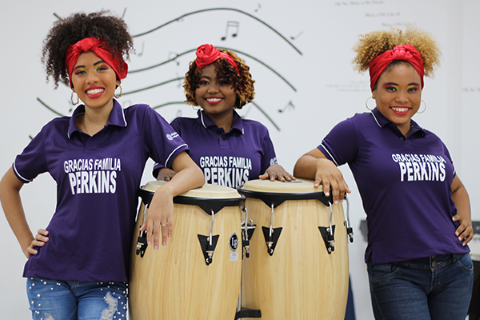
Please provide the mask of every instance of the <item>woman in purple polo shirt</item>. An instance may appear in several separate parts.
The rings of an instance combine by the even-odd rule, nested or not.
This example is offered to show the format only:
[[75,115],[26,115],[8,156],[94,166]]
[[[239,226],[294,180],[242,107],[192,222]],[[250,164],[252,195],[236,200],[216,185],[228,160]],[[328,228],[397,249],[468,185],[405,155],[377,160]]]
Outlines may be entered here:
[[473,237],[469,198],[466,190],[456,173],[447,148],[437,136],[419,126],[411,117],[420,109],[424,75],[430,76],[438,63],[439,51],[435,42],[428,33],[410,27],[404,32],[393,28],[388,31],[376,31],[362,36],[355,48],[357,55],[353,62],[359,71],[370,71],[372,97],[377,105],[371,112],[358,114],[336,125],[319,146],[301,157],[295,165],[294,174],[298,177],[314,179],[316,185],[322,184],[326,194],[331,193],[337,203],[345,192],[351,192],[337,167],[348,162],[356,181],[367,217],[368,229],[368,244],[365,255],[370,282],[372,306],[376,319],[435,319],[456,320],[465,319],[470,301],[473,277],[473,267],[467,244]]
[[[248,180],[258,178],[285,181],[295,179],[292,175],[285,171],[277,162],[274,149],[266,127],[257,121],[242,119],[235,110],[240,109],[247,103],[254,99],[254,81],[249,71],[249,67],[233,52],[222,49],[218,50],[212,45],[206,44],[198,47],[196,54],[197,58],[191,62],[184,82],[187,104],[200,107],[197,118],[177,118],[172,121],[171,125],[189,145],[191,158],[200,166],[204,173],[206,183],[222,185],[235,188],[240,187]],[[155,164],[153,175],[159,180],[168,180],[176,173],[159,164]]]
[[[147,219],[142,228],[148,230],[148,242],[158,249],[161,233],[163,246],[172,235],[173,197],[203,184],[203,173],[187,154],[187,145],[160,115],[147,105],[135,105],[125,109],[113,98],[129,68],[122,57],[127,57],[134,44],[122,19],[100,12],[89,14],[75,14],[54,24],[44,43],[42,60],[45,64],[48,76],[52,76],[57,86],[59,81],[70,83],[73,101],[74,94],[85,103],[77,107],[72,116],[57,118],[46,124],[38,134],[15,160],[0,183],[0,197],[6,217],[27,259],[24,272],[27,282],[28,299],[33,319],[109,319],[126,317],[128,269],[137,205],[137,193],[145,163],[149,157],[179,172],[170,183],[158,189],[153,198]],[[57,206],[48,227],[34,238],[25,217],[20,196],[22,186],[47,171],[57,182]]]

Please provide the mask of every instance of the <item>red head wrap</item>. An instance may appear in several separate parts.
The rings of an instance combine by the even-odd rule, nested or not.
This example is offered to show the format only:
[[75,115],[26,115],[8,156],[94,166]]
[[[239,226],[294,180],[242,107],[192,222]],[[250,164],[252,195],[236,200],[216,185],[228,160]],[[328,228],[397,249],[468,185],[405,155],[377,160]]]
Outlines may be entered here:
[[108,47],[104,44],[100,38],[85,38],[68,47],[66,54],[66,64],[67,70],[70,80],[70,86],[73,88],[71,77],[73,69],[80,55],[85,52],[92,51],[99,57],[104,61],[114,70],[116,74],[119,79],[124,79],[128,72],[128,66],[123,59],[119,56],[114,58]]
[[196,59],[196,64],[198,68],[203,68],[207,66],[220,58],[225,58],[229,63],[235,67],[239,74],[239,69],[236,62],[234,60],[230,55],[219,51],[211,44],[205,44],[198,47],[196,53],[197,58]]
[[410,44],[406,43],[405,45],[399,45],[394,47],[393,50],[389,50],[376,57],[369,65],[369,69],[371,86],[371,90],[373,91],[374,86],[378,79],[385,69],[389,66],[392,61],[397,60],[401,60],[409,62],[414,68],[421,77],[421,86],[423,90],[424,83],[423,78],[425,73],[424,68],[423,60],[419,52]]

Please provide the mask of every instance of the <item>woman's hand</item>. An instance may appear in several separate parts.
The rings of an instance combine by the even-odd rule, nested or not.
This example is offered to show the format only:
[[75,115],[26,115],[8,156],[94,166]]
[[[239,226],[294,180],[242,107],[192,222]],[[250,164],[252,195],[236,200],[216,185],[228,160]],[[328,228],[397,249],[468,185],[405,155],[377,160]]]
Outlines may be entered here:
[[157,176],[157,180],[162,181],[169,181],[175,176],[176,172],[173,170],[167,168],[164,168],[160,169]]
[[314,180],[314,187],[323,186],[323,191],[327,197],[332,193],[333,202],[336,203],[343,201],[345,193],[352,193],[345,181],[341,172],[333,162],[326,158],[324,154],[317,148],[316,148],[311,151],[299,158],[299,159],[295,165],[294,172],[295,176],[306,179]]
[[471,216],[471,210],[469,198],[468,194],[463,184],[456,174],[451,184],[452,194],[452,199],[455,203],[457,209],[457,213],[452,219],[460,223],[459,227],[456,229],[455,234],[459,241],[462,241],[462,245],[465,246],[472,240],[474,232],[473,230]]
[[49,237],[48,236],[49,232],[47,230],[43,229],[39,229],[37,234],[30,244],[24,251],[24,253],[28,260],[28,257],[29,259],[31,255],[35,255],[39,252],[34,248],[37,247],[42,247],[49,241]]
[[278,164],[272,164],[265,172],[265,173],[259,176],[260,179],[265,180],[269,178],[271,181],[275,181],[276,179],[283,182],[286,181],[291,181],[296,179],[295,177],[286,171],[283,167]]
[[460,224],[458,228],[456,229],[455,234],[458,238],[459,241],[463,241],[462,244],[464,246],[468,244],[473,238],[474,232],[473,228],[472,223],[471,221],[462,217],[462,216],[458,214],[453,217],[453,221],[459,221]]
[[332,194],[333,200],[335,204],[339,202],[343,201],[345,193],[349,193],[351,192],[346,183],[341,172],[331,160],[321,158],[316,160],[316,171],[315,176],[314,187],[317,187],[321,184],[323,187],[323,191],[327,197],[330,196],[330,191]]
[[168,238],[171,238],[173,234],[173,210],[174,212],[173,198],[194,188],[201,187],[205,182],[203,172],[195,163],[184,150],[173,159],[172,168],[176,173],[169,183],[163,185],[157,189],[152,199],[144,222],[139,231],[147,230],[147,244],[152,246],[152,242],[156,251],[159,247],[160,233],[162,237],[162,245],[166,246]]
[[162,245],[166,247],[167,239],[172,237],[173,229],[173,192],[168,183],[164,185],[157,189],[152,199],[143,224],[140,229],[140,231],[147,230],[147,243],[149,246],[153,243],[155,251],[159,249],[160,233],[162,236]]

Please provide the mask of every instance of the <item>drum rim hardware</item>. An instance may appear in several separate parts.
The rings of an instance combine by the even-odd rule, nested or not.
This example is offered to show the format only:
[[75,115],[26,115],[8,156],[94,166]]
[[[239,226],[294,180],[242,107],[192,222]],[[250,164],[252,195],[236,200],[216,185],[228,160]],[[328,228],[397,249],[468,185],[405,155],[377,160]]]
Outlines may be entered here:
[[246,215],[245,220],[241,220],[242,240],[242,248],[244,249],[245,257],[249,258],[250,243],[250,239],[251,239],[256,228],[256,225],[254,224],[252,219],[249,219],[248,213],[248,209],[247,209],[244,204],[241,209]]
[[[212,217],[209,236],[197,234],[200,244],[207,266],[213,262],[213,254],[218,241],[219,235],[212,236],[214,220],[214,214],[219,212],[225,207],[230,207],[235,206],[244,207],[245,196],[241,195],[237,198],[205,198],[199,197],[177,196],[173,198],[173,202],[177,204],[194,205],[199,207]],[[143,218],[143,222],[145,222],[146,213],[154,194],[154,192],[140,188],[137,191],[137,195],[141,198],[144,205]],[[136,248],[136,255],[140,255],[142,259],[148,246],[146,238],[147,229],[139,232]]]

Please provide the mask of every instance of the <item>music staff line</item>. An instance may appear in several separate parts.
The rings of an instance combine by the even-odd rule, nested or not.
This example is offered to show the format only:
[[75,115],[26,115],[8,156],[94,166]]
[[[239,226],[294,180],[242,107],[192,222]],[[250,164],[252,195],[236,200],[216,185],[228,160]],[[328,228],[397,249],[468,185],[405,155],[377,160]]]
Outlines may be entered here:
[[[262,65],[274,73],[296,92],[297,90],[292,84],[275,70],[271,67],[262,61],[256,58],[251,55],[246,53],[239,50],[221,46],[216,47],[219,48],[229,50],[230,50],[254,60]],[[133,70],[131,70],[127,73],[136,73],[153,69],[174,61],[178,58],[182,56],[196,51],[196,49],[192,49],[190,50],[176,54],[176,56],[175,57],[154,65],[147,67],[139,69]]]
[[182,19],[191,15],[212,11],[232,11],[240,13],[245,15],[259,22],[271,30],[279,36],[291,46],[295,50],[301,55],[303,54],[297,47],[284,36],[282,34],[262,20],[258,18],[253,15],[241,10],[233,8],[211,8],[207,9],[204,9],[191,12],[182,15],[163,24],[150,30],[131,36],[134,38],[143,36],[149,34],[162,28],[170,24],[181,20]]

